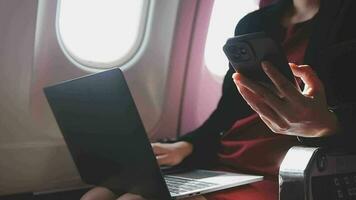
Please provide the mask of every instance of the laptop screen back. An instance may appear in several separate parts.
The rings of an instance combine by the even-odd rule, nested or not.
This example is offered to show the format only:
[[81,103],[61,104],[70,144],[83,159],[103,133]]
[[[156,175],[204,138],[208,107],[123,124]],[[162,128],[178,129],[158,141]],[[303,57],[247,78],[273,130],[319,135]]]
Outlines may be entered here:
[[139,115],[123,75],[120,69],[116,68],[110,70],[64,82],[45,88],[45,94],[77,167],[83,181],[89,184],[100,185],[107,187],[115,191],[129,192],[143,195],[148,198],[166,199],[170,197],[161,174]]

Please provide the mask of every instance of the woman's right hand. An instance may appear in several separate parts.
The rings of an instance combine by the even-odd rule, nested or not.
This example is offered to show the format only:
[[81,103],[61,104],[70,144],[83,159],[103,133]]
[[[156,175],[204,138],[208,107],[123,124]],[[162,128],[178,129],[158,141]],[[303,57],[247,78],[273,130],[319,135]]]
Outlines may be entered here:
[[161,165],[174,166],[179,164],[188,156],[192,153],[193,149],[193,145],[187,142],[181,141],[180,142],[170,143],[153,143],[151,144],[157,160],[160,166]]

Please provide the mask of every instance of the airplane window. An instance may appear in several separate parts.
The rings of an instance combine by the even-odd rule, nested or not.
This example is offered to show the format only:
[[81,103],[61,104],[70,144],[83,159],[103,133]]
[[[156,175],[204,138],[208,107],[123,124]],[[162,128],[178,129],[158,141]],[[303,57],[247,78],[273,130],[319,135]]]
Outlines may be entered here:
[[235,27],[238,21],[246,14],[259,8],[259,1],[255,0],[215,0],[209,26],[206,44],[205,51],[205,62],[207,67],[211,73],[220,77],[223,77],[228,69],[228,61],[225,55],[222,50],[222,48],[228,38],[233,36]]
[[145,25],[148,4],[148,0],[82,0],[61,0],[58,7],[59,11],[57,20],[58,28],[59,40],[66,54],[82,65],[96,69],[113,67],[122,64],[130,59],[136,51],[141,42]]

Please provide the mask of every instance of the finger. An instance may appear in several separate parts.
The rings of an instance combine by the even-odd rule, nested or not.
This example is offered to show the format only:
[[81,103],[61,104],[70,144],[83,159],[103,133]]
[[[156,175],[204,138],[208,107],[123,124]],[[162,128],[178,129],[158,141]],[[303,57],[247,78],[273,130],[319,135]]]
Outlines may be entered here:
[[118,198],[117,200],[145,200],[142,196],[130,193],[127,193],[123,195]]
[[295,65],[291,65],[291,69],[292,69],[294,75],[301,78],[303,82],[307,85],[308,91],[308,95],[317,96],[324,95],[324,89],[323,85],[321,81],[318,77],[314,71],[310,66],[306,65],[301,65],[299,66]]
[[262,116],[260,116],[261,120],[269,127],[272,132],[277,133],[277,131],[275,130],[277,130],[273,123],[269,121],[266,117]]
[[154,154],[156,155],[165,154],[167,152],[163,145],[164,144],[158,143],[153,143],[151,144]]
[[81,199],[81,200],[94,199],[116,199],[117,197],[117,195],[112,192],[112,191],[105,187],[99,186],[97,186],[90,190],[86,193],[84,195]]
[[278,130],[282,129],[284,130],[287,126],[288,128],[288,124],[284,119],[284,118],[280,116],[274,111],[267,106],[262,106],[258,108],[257,109],[259,110],[255,112],[261,113],[259,115],[273,124],[277,127],[278,127]]
[[163,165],[170,165],[171,163],[170,164],[170,159],[168,154],[162,154],[164,155],[160,155],[156,156],[157,161],[160,166]]
[[[255,95],[254,99],[251,99],[247,100],[245,99],[251,107],[257,112],[262,112],[256,110],[256,106],[251,104],[254,102],[256,103],[258,98],[258,100],[263,102],[269,106],[271,110],[272,110],[277,114],[279,118],[284,120],[277,120],[278,118],[274,121],[281,126],[284,126],[286,121],[289,121],[289,119],[294,117],[295,113],[292,112],[290,107],[288,107],[288,102],[286,102],[281,99],[275,95],[270,90],[259,85],[249,80],[251,82],[247,84],[254,85],[256,85],[256,88],[250,89],[253,87],[249,88],[242,84],[241,85],[242,81],[239,83],[240,82],[235,83],[238,87],[238,88],[241,94],[241,88],[246,88]],[[243,80],[244,79],[243,75],[237,75],[242,77],[236,77],[239,79]],[[262,88],[263,90],[256,92],[258,90],[257,88]],[[243,97],[246,98],[246,95],[242,94]],[[263,113],[263,115],[267,115],[269,114]]]
[[234,74],[233,72],[232,78],[234,81],[235,83],[238,79],[238,75],[239,76],[237,72],[235,72]]
[[285,120],[276,113],[273,109],[263,102],[261,102],[257,96],[254,93],[243,87],[240,87],[240,92],[243,98],[246,100],[253,110],[257,112],[260,116],[264,116],[267,120],[272,122],[275,124],[280,125],[278,126],[283,127],[287,126],[287,124]]
[[281,94],[290,100],[295,101],[299,99],[301,99],[301,95],[296,86],[277,70],[273,66],[270,62],[266,61],[265,61],[261,63],[262,68],[266,74],[270,79]]
[[282,126],[275,124],[268,119],[268,118],[264,116],[260,116],[261,120],[275,133],[282,134],[286,132],[287,129],[288,131],[288,124],[287,124],[284,126]]
[[291,64],[291,69],[293,73],[296,77],[300,77],[303,81],[305,83],[309,85],[312,85],[321,86],[322,84],[320,80],[314,71],[310,66],[306,65],[301,65]]
[[286,103],[274,94],[268,89],[252,81],[241,74],[237,73],[238,74],[234,76],[234,79],[236,86],[242,88],[242,87],[246,88],[255,94],[256,96],[257,97],[268,105],[279,114],[283,114],[285,109],[284,106],[285,104]]

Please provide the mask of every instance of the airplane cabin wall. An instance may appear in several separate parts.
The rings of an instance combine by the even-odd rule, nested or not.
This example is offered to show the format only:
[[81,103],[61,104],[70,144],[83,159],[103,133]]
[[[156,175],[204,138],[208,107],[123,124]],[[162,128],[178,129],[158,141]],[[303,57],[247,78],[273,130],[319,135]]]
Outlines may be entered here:
[[[0,85],[1,98],[0,99],[0,156],[1,160],[0,165],[0,195],[13,193],[44,190],[62,185],[71,186],[80,184],[79,178],[68,154],[67,149],[62,142],[57,141],[54,135],[46,135],[44,130],[33,120],[33,116],[30,108],[31,102],[31,92],[33,77],[34,50],[35,43],[37,12],[38,0],[7,0],[0,2]],[[55,129],[54,133],[59,133]]]
[[[27,192],[32,192],[84,186],[75,167],[61,134],[43,94],[43,87],[61,81],[92,73],[93,71],[83,69],[64,52],[58,39],[56,23],[58,0],[1,0],[0,5],[0,157],[0,195]],[[149,136],[152,141],[163,138],[174,138],[179,133],[183,134],[199,126],[209,115],[214,108],[221,94],[221,77],[217,77],[209,72],[204,63],[204,50],[213,0],[150,0],[147,21],[144,36],[138,51],[130,61],[121,66],[127,80]]]
[[204,53],[209,24],[213,6],[214,4],[214,0],[200,0],[197,6],[194,24],[194,28],[192,31],[192,36],[190,50],[190,54],[187,66],[187,73],[185,81],[185,86],[182,109],[180,134],[185,134],[199,127],[209,116],[215,108],[221,95],[221,86],[223,77],[220,77],[211,73],[206,66],[204,59]]
[[[2,0],[0,4],[0,94],[0,159],[0,195],[27,192],[45,191],[55,189],[83,186],[57,125],[42,92],[42,87],[61,81],[92,73],[81,68],[66,55],[61,48],[57,35],[56,26],[57,1],[39,0]],[[134,57],[122,67],[149,136],[153,140],[165,137],[173,138],[177,135],[183,85],[191,31],[195,12],[196,0],[150,0],[148,17],[144,37],[140,48]]]

